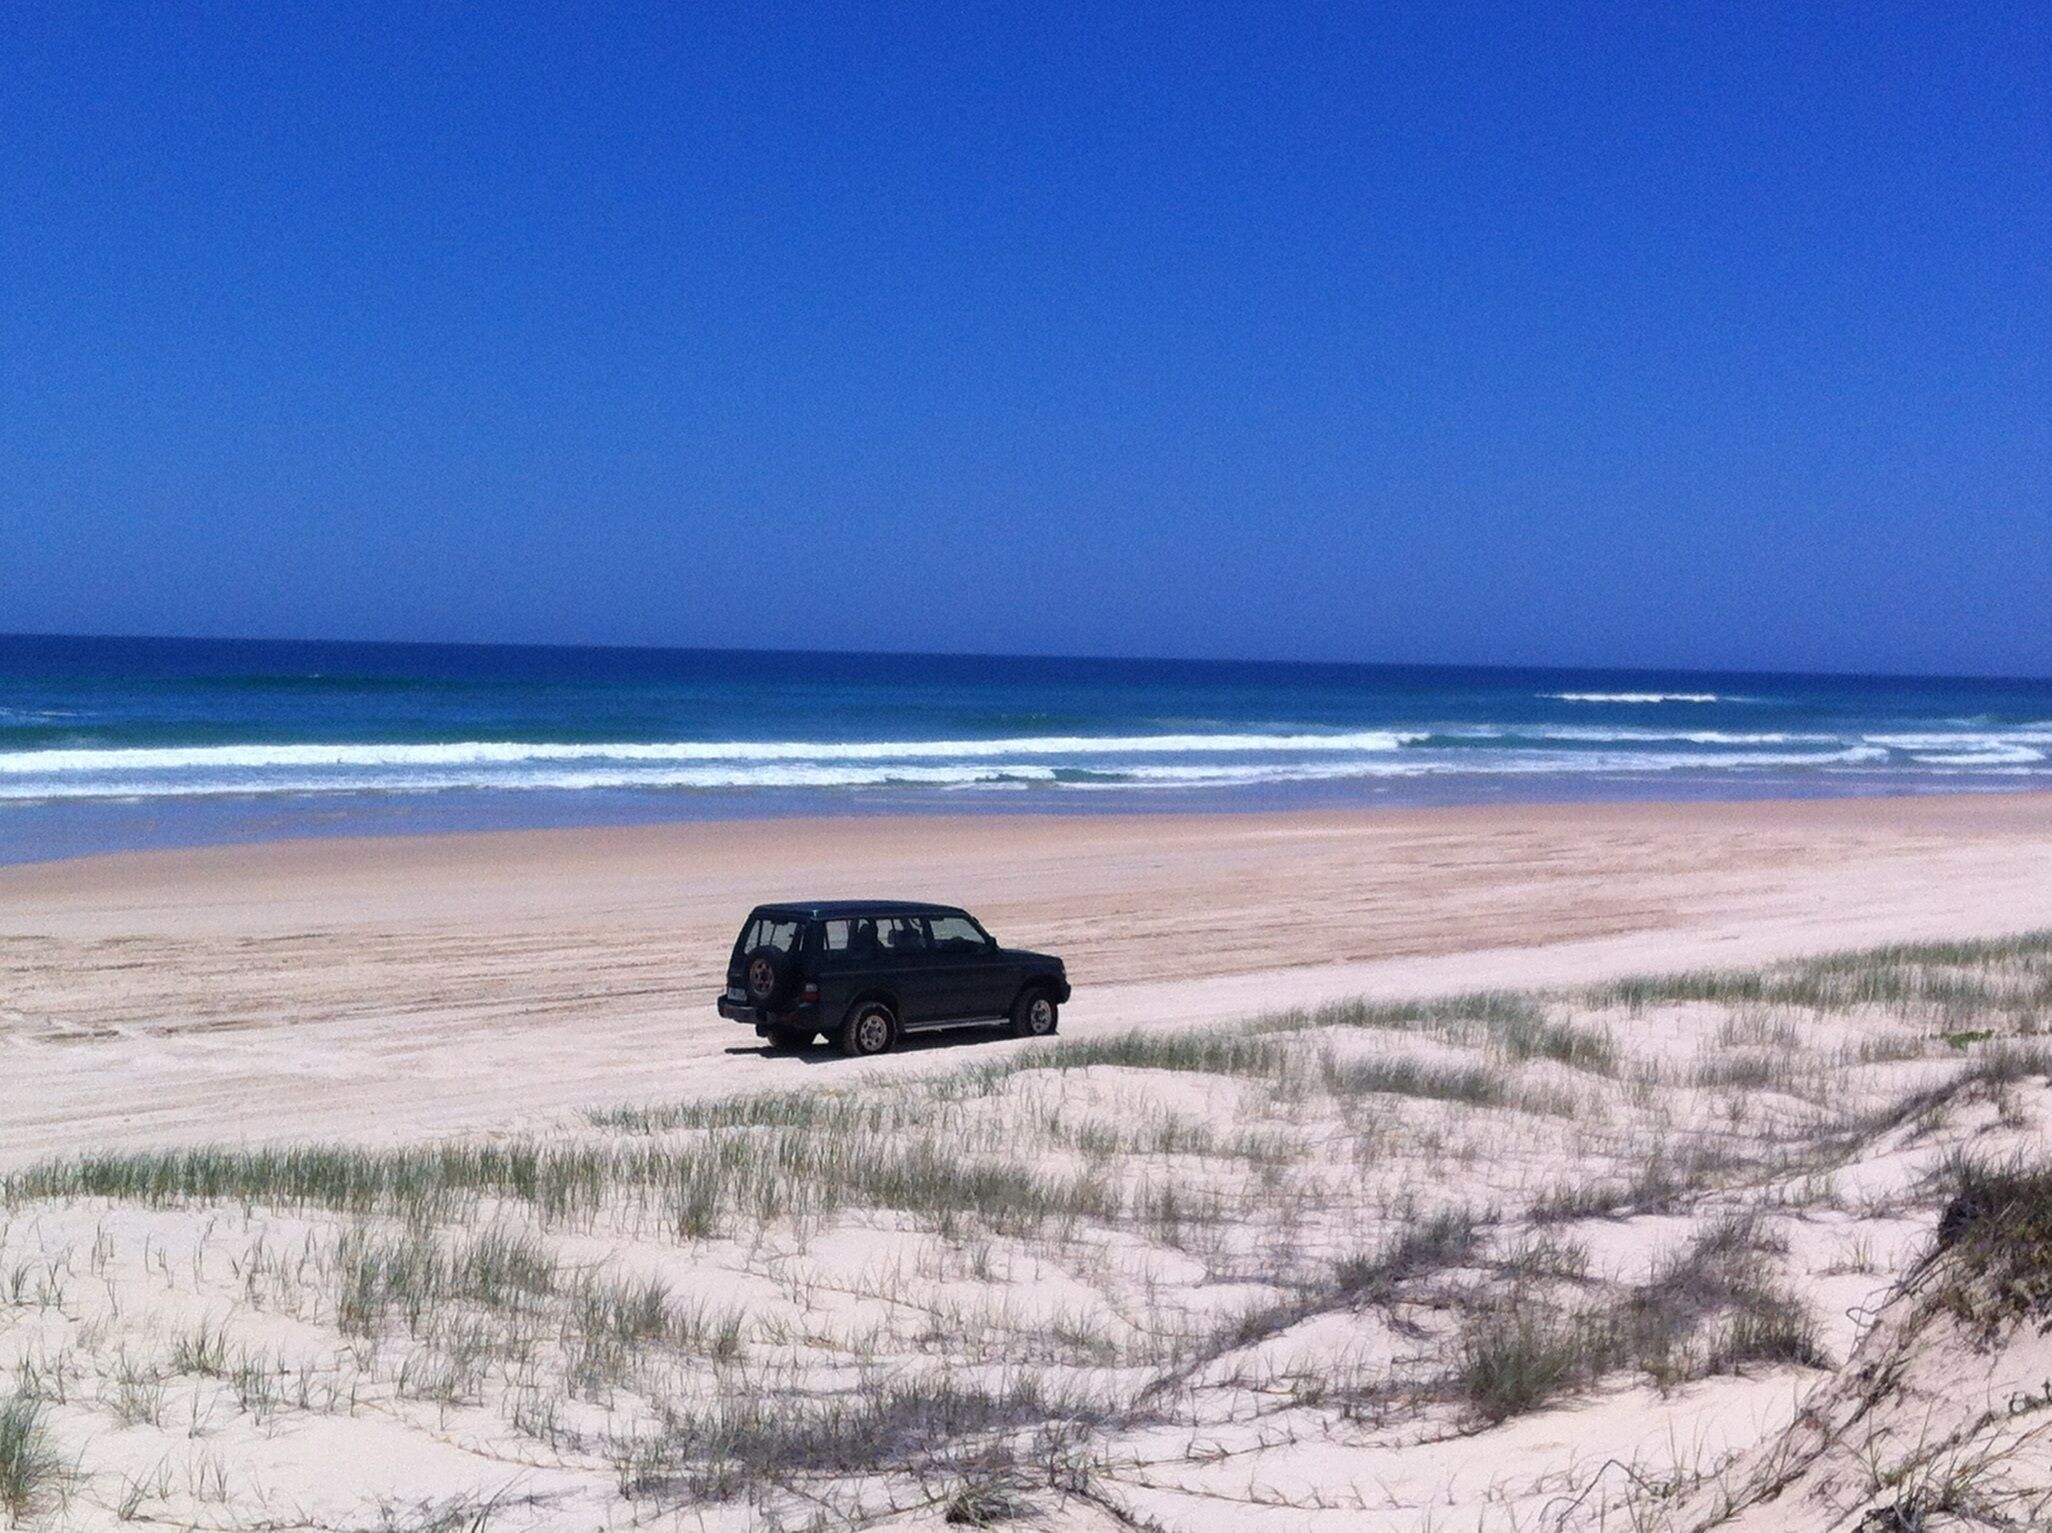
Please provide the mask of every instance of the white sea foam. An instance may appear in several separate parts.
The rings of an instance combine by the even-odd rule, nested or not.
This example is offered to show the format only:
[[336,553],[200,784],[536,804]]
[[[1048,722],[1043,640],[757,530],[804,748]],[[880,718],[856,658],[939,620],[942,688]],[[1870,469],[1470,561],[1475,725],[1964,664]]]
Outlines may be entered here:
[[1466,753],[1327,763],[1281,763],[1250,765],[1134,765],[1119,769],[1120,775],[1142,780],[1185,780],[1197,777],[1243,775],[1252,779],[1275,773],[1314,773],[1321,777],[1362,776],[1410,776],[1428,774],[1484,774],[1577,773],[1664,770],[1677,767],[1694,769],[1786,767],[1869,763],[1886,759],[1887,752],[1863,746],[1828,752],[1786,753],[1686,753],[1616,752],[1566,756],[1537,751],[1504,753],[1490,758]]
[[2004,729],[1934,733],[1868,734],[1862,737],[1865,741],[1905,751],[1966,751],[2007,749],[2019,746],[2052,745],[2052,727],[2036,723]]
[[1653,704],[1674,702],[1707,703],[1742,700],[1711,693],[1620,692],[1616,693],[1586,692],[1538,693],[1542,700],[1599,704]]
[[0,752],[0,801],[429,793],[449,791],[774,791],[904,789],[953,792],[1144,790],[1417,778],[1893,771],[1964,777],[2052,773],[2052,724],[1865,735],[1591,725],[1449,724],[1323,733],[1285,724],[1236,732],[1017,736],[1008,738],[844,741],[522,742],[255,744],[152,748],[71,748]]
[[1421,732],[1357,731],[1331,734],[1173,734],[1130,736],[1050,736],[971,740],[853,741],[730,741],[641,743],[471,742],[428,744],[263,744],[162,748],[45,749],[0,754],[0,774],[270,770],[289,768],[425,768],[580,761],[689,763],[697,762],[983,760],[1023,757],[1170,754],[1393,751],[1426,738]]
[[1873,747],[1852,747],[1840,751],[1815,753],[1677,754],[1623,752],[1566,757],[1539,752],[1511,753],[1479,759],[1472,753],[1431,757],[1415,756],[1373,761],[1129,766],[1085,782],[1064,783],[1064,787],[1103,790],[1137,787],[1194,787],[1439,776],[1636,775],[1681,770],[1763,770],[1814,767],[1859,769],[1884,761],[1889,753]]
[[2006,729],[1985,729],[1936,732],[1866,735],[1866,742],[1909,754],[1914,763],[1929,766],[1960,767],[2027,767],[2045,761],[2052,744],[2052,728],[2034,723]]
[[[1712,747],[1841,746],[1851,743],[1831,734],[1531,724],[1333,732],[1172,733],[1111,736],[1025,736],[990,739],[818,741],[551,742],[489,741],[434,743],[251,744],[150,748],[56,748],[0,752],[0,779],[35,779],[44,784],[81,777],[118,776],[140,782],[164,775],[287,783],[335,781],[337,774],[361,773],[363,783],[458,780],[505,780],[530,768],[584,764],[599,768],[718,766],[704,779],[725,781],[737,769],[784,762],[804,771],[846,763],[999,763],[1060,758],[1073,761],[1247,755],[1371,758],[1412,757],[1436,739],[1529,740],[1575,744],[1649,746],[1667,743]],[[2052,724],[2035,723],[1993,730],[1862,735],[1858,746],[1954,764],[2024,764],[2042,759],[2052,740]],[[1550,753],[1544,758],[1553,771],[1598,770],[1613,757],[1602,753]],[[1663,762],[1704,766],[1753,764],[1751,754],[1662,754]],[[1473,750],[1458,752],[1452,770],[1492,771]],[[1815,751],[1771,758],[1776,765],[1829,761],[1831,753]],[[1388,762],[1391,773],[1410,773],[1417,762]],[[1634,770],[1651,755],[1634,755]]]
[[1986,749],[1954,752],[1917,752],[1912,759],[1921,764],[1956,766],[2015,766],[2045,761],[2045,752],[2026,746],[2014,745]]
[[434,792],[462,789],[583,791],[598,789],[763,789],[865,787],[891,785],[949,787],[1007,780],[1020,783],[1052,782],[1056,769],[1041,765],[1014,764],[986,767],[861,766],[783,763],[751,767],[744,765],[650,768],[539,769],[519,772],[447,771],[398,774],[280,774],[251,779],[98,776],[54,782],[0,781],[0,800],[93,798],[110,799],[267,794]]
[[652,790],[743,791],[906,788],[957,790],[1020,789],[1194,788],[1434,776],[1506,776],[1664,773],[1689,770],[1858,769],[1890,758],[1882,746],[1857,746],[1835,751],[1668,752],[1620,751],[1565,754],[1540,750],[1421,752],[1378,750],[1300,760],[1235,762],[1214,757],[1177,763],[1096,760],[1064,766],[1041,761],[989,760],[948,763],[833,761],[483,761],[399,770],[303,764],[266,770],[44,774],[0,778],[0,800],[145,799],[247,795],[278,796],[345,793],[431,793],[455,790],[526,791]]
[[1622,727],[1527,725],[1508,725],[1474,729],[1447,730],[1442,733],[1448,737],[1473,738],[1526,738],[1568,743],[1653,743],[1667,741],[1705,745],[1844,744],[1841,736],[1822,733],[1750,732]]

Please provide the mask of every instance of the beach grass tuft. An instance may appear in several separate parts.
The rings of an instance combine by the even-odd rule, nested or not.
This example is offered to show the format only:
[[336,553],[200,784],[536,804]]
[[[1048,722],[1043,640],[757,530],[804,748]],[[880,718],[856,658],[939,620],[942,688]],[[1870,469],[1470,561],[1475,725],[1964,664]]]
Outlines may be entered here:
[[2052,1316],[2052,1167],[2019,1161],[1995,1163],[1963,1156],[1950,1163],[1941,1174],[1948,1195],[1938,1228],[1937,1249],[1947,1257],[1951,1280],[1944,1292],[1948,1305],[1961,1316],[1991,1327],[2007,1320]]
[[46,1421],[44,1401],[31,1395],[16,1393],[0,1401],[0,1509],[6,1512],[11,1526],[20,1524],[55,1501],[63,1488],[67,1465],[53,1444]]

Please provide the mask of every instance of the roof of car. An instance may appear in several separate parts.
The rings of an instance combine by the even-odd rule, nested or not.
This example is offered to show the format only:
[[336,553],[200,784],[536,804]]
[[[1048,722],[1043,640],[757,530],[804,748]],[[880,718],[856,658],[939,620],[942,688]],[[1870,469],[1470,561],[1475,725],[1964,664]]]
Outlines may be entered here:
[[960,908],[932,903],[895,900],[834,900],[783,902],[756,907],[758,914],[786,915],[807,919],[834,919],[864,916],[961,914]]

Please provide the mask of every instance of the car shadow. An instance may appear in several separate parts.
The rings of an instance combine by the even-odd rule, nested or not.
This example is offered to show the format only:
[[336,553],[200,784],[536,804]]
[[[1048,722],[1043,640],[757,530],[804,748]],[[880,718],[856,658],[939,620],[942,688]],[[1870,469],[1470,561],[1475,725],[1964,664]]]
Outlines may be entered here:
[[[967,1027],[947,1031],[914,1034],[895,1043],[887,1055],[869,1056],[881,1059],[889,1054],[916,1055],[949,1051],[1011,1040],[1010,1032],[1001,1026]],[[723,1051],[727,1056],[790,1059],[810,1065],[851,1062],[851,1058],[830,1044],[819,1043],[797,1050],[778,1049],[763,1043],[730,1047]]]

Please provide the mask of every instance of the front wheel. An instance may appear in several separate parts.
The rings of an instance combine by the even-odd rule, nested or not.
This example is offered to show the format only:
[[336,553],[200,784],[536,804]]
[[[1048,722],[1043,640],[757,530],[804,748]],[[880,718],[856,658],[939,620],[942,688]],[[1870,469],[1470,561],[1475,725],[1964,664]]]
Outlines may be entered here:
[[863,1002],[853,1007],[836,1040],[843,1053],[855,1057],[878,1055],[890,1048],[896,1033],[895,1018],[889,1007],[880,1002]]
[[1055,1033],[1058,1022],[1058,1005],[1046,991],[1028,990],[1021,995],[1013,1007],[1011,1029],[1015,1037],[1025,1038],[1044,1037]]

